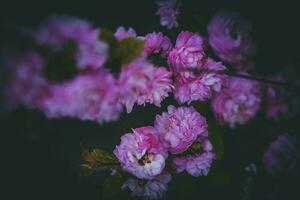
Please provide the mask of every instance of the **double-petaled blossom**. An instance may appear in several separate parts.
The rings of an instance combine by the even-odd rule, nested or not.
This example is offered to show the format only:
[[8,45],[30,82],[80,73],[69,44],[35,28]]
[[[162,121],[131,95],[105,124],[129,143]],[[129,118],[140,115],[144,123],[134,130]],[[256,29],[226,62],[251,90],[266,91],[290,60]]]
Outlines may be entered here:
[[160,1],[158,4],[159,8],[156,13],[156,14],[160,16],[160,21],[161,25],[166,27],[166,28],[170,29],[178,27],[178,25],[177,18],[179,14],[180,0],[163,0],[165,1]]
[[96,73],[91,73],[79,75],[73,79],[62,84],[53,84],[49,87],[50,95],[44,99],[40,107],[49,118],[70,117],[74,117],[83,120],[89,120],[96,121],[100,123],[104,121],[110,121],[118,119],[119,115],[122,110],[122,106],[118,101],[118,88],[116,80],[111,73],[103,69]]
[[23,56],[15,61],[11,62],[10,64],[12,72],[12,76],[8,86],[6,90],[6,99],[9,107],[13,107],[19,105],[17,104],[22,104],[27,106],[31,108],[35,108],[38,107],[44,97],[47,93],[48,84],[46,80],[43,75],[42,71],[44,67],[44,61],[40,55],[36,52],[28,52]]
[[35,38],[38,44],[51,46],[52,48],[56,50],[63,46],[63,44],[70,41],[76,43],[76,55],[75,55],[77,67],[81,69],[91,68],[94,69],[101,67],[106,61],[108,57],[107,52],[107,45],[99,40],[99,29],[94,28],[89,22],[76,18],[67,17],[61,16],[51,16],[41,25],[35,34]]
[[250,32],[251,28],[250,24],[239,16],[238,14],[230,12],[219,12],[213,17],[208,25],[209,44],[217,55],[219,56],[219,58],[226,62],[233,63],[238,63],[246,61],[252,58],[256,51],[256,47],[253,41],[250,36]]
[[299,171],[300,167],[300,159],[299,155],[300,149],[300,141],[299,137],[290,135],[288,134],[282,134],[284,135],[279,135],[276,140],[271,143],[266,151],[263,156],[263,162],[267,171],[270,175],[277,176],[291,176],[300,175]]
[[213,152],[213,148],[209,140],[206,138],[199,137],[197,141],[193,143],[191,147],[190,148],[190,152],[189,152],[185,155],[180,155],[174,158],[173,160],[173,164],[176,169],[178,173],[185,171],[186,171],[191,175],[196,177],[200,176],[204,176],[208,175],[211,166],[214,159],[215,159],[215,155]]
[[156,129],[150,126],[138,128],[132,130],[132,133],[128,133],[122,136],[120,145],[116,146],[114,153],[116,157],[117,157],[121,164],[122,170],[126,171],[132,174],[141,179],[154,179],[157,175],[161,174],[165,166],[165,160],[167,157],[167,151],[161,143],[160,140],[159,135],[156,130]]
[[155,104],[156,106],[160,106],[161,101],[168,96],[168,94],[172,89],[173,87],[171,78],[172,74],[166,68],[162,67],[156,67],[152,64],[142,59],[134,61],[128,65],[122,67],[119,79],[120,95],[120,102],[126,106],[128,114],[131,111],[135,103],[138,105],[144,105],[147,103]]
[[136,31],[133,28],[129,27],[127,31],[126,28],[122,26],[120,26],[116,31],[114,34],[114,35],[118,41],[120,41],[127,38],[132,37],[137,37]]
[[184,68],[195,68],[201,66],[202,62],[202,59],[204,55],[204,43],[203,38],[199,35],[198,34],[186,31],[182,31],[177,37],[176,43],[175,46],[169,54],[168,59],[168,63],[173,69],[174,70],[181,70]]
[[169,54],[172,48],[172,44],[170,40],[167,36],[164,36],[161,32],[155,33],[157,32],[153,32],[146,35],[144,39],[145,43],[145,45],[143,53],[146,55],[155,54],[159,54],[163,57],[167,57]]
[[171,153],[176,154],[182,153],[186,150],[196,141],[199,136],[207,136],[208,134],[207,128],[208,128],[205,118],[192,107],[182,107],[176,108],[173,106],[169,106],[168,111],[156,116],[154,125],[160,135],[162,141],[164,145]]
[[[224,80],[225,76],[215,73],[220,72],[226,69],[220,62],[216,62],[209,58],[203,59],[201,68],[199,66],[199,74],[191,71],[183,71],[175,73],[174,96],[178,103],[182,104],[183,103],[190,103],[196,100],[205,101],[211,98],[213,94],[220,91],[222,87]],[[201,70],[205,70],[202,73]]]
[[254,117],[257,112],[260,108],[261,102],[261,86],[258,82],[251,80],[241,79],[243,78],[228,77],[225,84],[224,88],[213,98],[212,105],[213,110],[217,119],[222,123],[226,123],[231,127],[235,127],[236,124],[244,124],[252,118]]
[[171,174],[167,172],[164,171],[159,175],[150,180],[147,180],[145,183],[141,183],[141,180],[135,179],[129,179],[123,184],[122,189],[124,189],[128,187],[132,192],[132,196],[137,197],[142,197],[145,199],[153,200],[154,199],[161,199],[166,192],[168,188],[168,184],[171,180]]

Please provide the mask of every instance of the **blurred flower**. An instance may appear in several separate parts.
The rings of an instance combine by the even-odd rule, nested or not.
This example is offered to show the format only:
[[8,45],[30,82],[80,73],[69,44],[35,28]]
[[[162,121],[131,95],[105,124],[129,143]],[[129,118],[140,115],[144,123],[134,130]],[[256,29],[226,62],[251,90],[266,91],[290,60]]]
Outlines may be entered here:
[[145,41],[144,55],[149,55],[153,53],[157,54],[161,54],[163,57],[167,57],[169,54],[172,48],[172,44],[170,40],[167,36],[165,36],[160,32],[156,33],[154,32],[146,35],[144,39]]
[[47,93],[48,84],[42,74],[42,71],[44,67],[44,61],[37,52],[29,52],[20,58],[15,60],[10,63],[12,72],[12,76],[8,86],[6,89],[6,100],[9,107],[13,107],[19,104],[23,104],[31,108],[35,108],[39,106],[40,102]]
[[[266,86],[266,100],[267,106],[266,115],[268,118],[277,120],[281,117],[287,116],[288,112],[288,95],[289,95],[285,88],[282,87],[269,84],[267,85]],[[281,81],[285,80],[284,79],[282,75],[276,75],[278,76],[272,78],[272,80]]]
[[161,139],[166,147],[171,153],[176,154],[181,153],[188,149],[191,144],[200,136],[207,136],[208,132],[207,131],[207,124],[205,118],[198,113],[193,107],[182,107],[176,108],[173,106],[168,106],[168,111],[156,116],[154,125],[161,137]]
[[260,108],[261,100],[261,87],[259,83],[251,80],[241,79],[243,78],[228,77],[225,84],[224,89],[219,92],[213,99],[212,104],[213,111],[217,119],[222,123],[227,123],[231,127],[235,127],[236,124],[244,124],[248,121],[253,117],[254,117],[257,112]]
[[152,126],[140,127],[142,128],[132,129],[133,133],[127,133],[121,137],[121,144],[115,148],[114,153],[119,160],[121,164],[122,169],[132,174],[141,179],[152,179],[161,174],[165,166],[165,160],[167,157],[167,150],[161,145],[158,133]]
[[266,151],[263,156],[263,162],[265,166],[268,173],[276,177],[289,175],[290,176],[300,175],[299,171],[300,167],[299,163],[300,159],[299,153],[300,151],[300,141],[299,137],[295,136],[292,136],[288,134],[285,134],[278,136],[276,140],[271,143]]
[[[205,101],[211,98],[214,92],[219,92],[222,87],[224,79],[224,75],[217,74],[213,72],[205,72],[195,73],[191,71],[185,71],[181,72],[175,73],[175,83],[174,96],[178,103],[182,104],[186,103],[190,104],[191,102],[196,100]],[[205,70],[222,71],[226,69],[220,62],[216,62],[209,58],[203,60],[201,68]]]
[[90,120],[97,121],[100,123],[104,121],[110,121],[118,119],[119,115],[122,110],[122,106],[118,102],[118,89],[116,81],[112,74],[105,70],[102,70],[96,73],[79,75],[72,80],[64,83],[65,84],[53,84],[50,88],[51,95],[49,97],[45,98],[40,108],[42,109],[49,118],[67,117],[74,117],[83,120]]
[[164,171],[159,175],[155,177],[151,180],[147,180],[145,184],[141,183],[142,181],[143,180],[133,179],[128,179],[121,188],[123,189],[127,187],[132,191],[132,196],[139,197],[143,197],[143,198],[151,200],[163,198],[163,196],[166,192],[168,188],[168,184],[171,180],[171,174],[168,174],[170,173]]
[[204,55],[204,49],[203,38],[199,35],[198,34],[186,31],[182,31],[177,37],[176,43],[175,46],[168,56],[168,62],[172,69],[175,71],[181,70],[185,68],[194,68],[199,67],[201,66],[201,62]]
[[161,25],[166,27],[167,29],[171,29],[178,26],[177,18],[179,14],[180,0],[163,0],[165,1],[160,1],[158,4],[159,8],[156,13],[156,14],[160,16],[160,21]]
[[156,67],[152,64],[144,60],[139,59],[133,62],[126,66],[122,66],[122,68],[119,79],[119,85],[121,94],[120,99],[121,103],[126,106],[128,114],[130,113],[135,103],[138,105],[144,105],[147,103],[155,104],[156,106],[160,106],[161,101],[168,96],[168,93],[172,91],[173,85],[172,87],[171,73],[166,68],[162,67]]
[[99,40],[99,30],[93,27],[89,22],[76,18],[61,16],[50,16],[39,28],[35,34],[35,38],[38,44],[43,45],[48,45],[54,48],[54,49],[58,49],[63,46],[63,43],[73,41],[77,46],[77,51],[76,55],[77,64],[80,69],[84,69],[89,68],[95,69],[101,67],[106,61],[108,57],[107,52],[107,45]]
[[178,173],[182,172],[185,170],[191,175],[196,177],[200,176],[204,176],[208,175],[211,166],[213,161],[215,158],[215,154],[212,152],[213,148],[211,144],[208,139],[205,139],[201,137],[199,137],[199,139],[190,147],[192,152],[186,155],[175,157],[173,160],[174,167],[175,167]]
[[133,28],[129,27],[127,31],[123,26],[120,26],[116,31],[114,35],[117,39],[119,41],[123,40],[123,39],[131,37],[135,37],[137,36],[136,32]]
[[256,47],[253,41],[250,36],[249,32],[250,32],[251,28],[250,24],[239,16],[238,14],[230,12],[226,12],[222,11],[224,12],[219,12],[213,17],[208,25],[209,43],[214,51],[223,61],[231,63],[236,63],[243,62],[252,58],[256,52]]

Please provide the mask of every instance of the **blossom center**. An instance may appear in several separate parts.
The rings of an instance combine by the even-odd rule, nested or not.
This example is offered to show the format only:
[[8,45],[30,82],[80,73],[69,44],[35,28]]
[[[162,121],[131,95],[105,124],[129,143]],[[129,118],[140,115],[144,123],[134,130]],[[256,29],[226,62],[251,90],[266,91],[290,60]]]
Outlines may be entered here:
[[142,166],[146,165],[147,164],[151,163],[150,157],[148,153],[146,152],[142,157],[142,158],[138,160],[138,163]]

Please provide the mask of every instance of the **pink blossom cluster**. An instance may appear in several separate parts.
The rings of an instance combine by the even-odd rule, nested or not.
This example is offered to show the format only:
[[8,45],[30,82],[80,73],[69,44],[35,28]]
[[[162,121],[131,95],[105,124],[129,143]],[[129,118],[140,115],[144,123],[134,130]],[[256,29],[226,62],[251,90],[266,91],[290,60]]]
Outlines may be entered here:
[[[139,128],[133,129],[132,133],[128,133],[122,136],[120,145],[116,146],[114,153],[120,162],[122,170],[130,173],[140,179],[144,179],[148,180],[147,184],[143,187],[139,187],[134,180],[130,180],[124,184],[132,190],[134,195],[141,195],[149,189],[154,196],[158,195],[166,190],[166,183],[170,181],[160,179],[161,176],[165,176],[165,172],[168,158],[170,158],[172,165],[179,173],[186,170],[191,176],[200,176],[207,175],[215,157],[212,146],[208,139],[208,126],[204,117],[192,107],[181,107],[177,108],[173,106],[169,106],[168,111],[156,116],[154,126],[146,126]],[[152,185],[156,185],[156,187],[151,188]],[[168,154],[172,154],[171,158]]]
[[261,85],[257,82],[252,80],[247,80],[242,78],[234,77],[228,77],[225,84],[224,89],[219,92],[212,100],[212,108],[214,113],[216,117],[221,123],[227,123],[230,127],[234,127],[238,124],[242,125],[249,121],[250,119],[254,117],[260,108],[262,95]]
[[211,98],[214,93],[220,91],[223,83],[224,76],[217,73],[218,72],[223,72],[226,68],[219,62],[217,62],[207,56],[205,52],[206,47],[204,38],[196,33],[186,31],[180,33],[177,38],[175,46],[170,53],[168,57],[168,62],[172,71],[173,71],[175,77],[174,90],[174,96],[178,103],[182,104],[185,103],[190,103],[197,100],[201,101],[205,101]]
[[251,61],[256,52],[256,46],[250,36],[251,27],[250,23],[243,19],[237,14],[232,12],[226,11],[221,11],[214,16],[209,23],[208,26],[209,44],[213,50],[222,61],[230,63],[238,70],[245,71],[252,67]]

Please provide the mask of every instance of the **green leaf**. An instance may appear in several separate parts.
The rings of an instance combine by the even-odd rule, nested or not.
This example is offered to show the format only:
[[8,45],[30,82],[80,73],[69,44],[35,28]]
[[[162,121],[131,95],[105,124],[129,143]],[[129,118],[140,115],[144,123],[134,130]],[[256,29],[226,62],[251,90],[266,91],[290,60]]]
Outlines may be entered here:
[[110,48],[116,48],[116,47],[118,43],[117,39],[115,38],[114,33],[107,29],[103,28],[102,28],[100,32],[100,40],[104,41],[105,42],[109,45]]
[[84,158],[85,163],[81,165],[81,168],[84,175],[89,175],[95,172],[95,171],[108,170],[112,169],[113,168],[117,168],[119,167],[119,163],[116,157],[112,154],[108,152],[104,151],[100,149],[94,149],[90,152],[86,149],[83,146],[82,149],[82,153],[81,153],[83,160]]
[[120,58],[122,64],[127,64],[129,63],[140,56],[141,53],[144,48],[144,41],[139,39],[130,37],[131,38],[122,39],[124,40],[120,41],[117,49],[117,53]]

